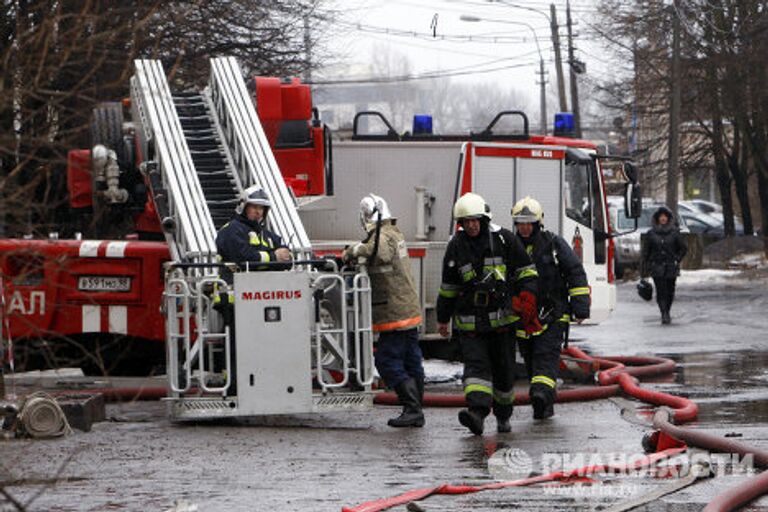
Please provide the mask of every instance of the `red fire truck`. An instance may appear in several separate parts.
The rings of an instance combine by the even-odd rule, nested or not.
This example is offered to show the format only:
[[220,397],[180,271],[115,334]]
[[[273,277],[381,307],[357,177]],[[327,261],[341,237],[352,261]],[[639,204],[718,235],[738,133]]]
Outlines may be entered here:
[[[272,182],[270,194],[285,205],[292,203],[301,219],[272,226],[301,251],[310,245],[296,237],[297,221],[312,240],[312,254],[335,252],[360,236],[356,203],[370,191],[385,197],[398,217],[410,247],[426,320],[423,334],[428,337],[434,329],[434,306],[443,251],[452,231],[451,206],[460,194],[473,189],[486,197],[501,224],[510,226],[509,209],[516,199],[528,194],[537,196],[547,210],[547,226],[564,236],[582,256],[592,289],[593,310],[598,321],[608,315],[616,301],[602,161],[592,143],[569,138],[529,135],[527,118],[521,112],[508,112],[519,128],[503,134],[496,127],[499,116],[481,133],[446,137],[428,133],[400,135],[379,115],[387,127],[382,133],[364,134],[357,129],[363,118],[356,118],[352,140],[334,143],[312,105],[309,87],[296,79],[256,78],[248,83],[270,150],[251,155],[244,148],[221,143],[229,138],[226,117],[211,123],[211,112],[219,107],[216,92],[173,94],[173,105],[156,105],[157,109],[172,108],[179,114],[181,135],[192,159],[179,165],[180,173],[187,167],[196,170],[203,192],[197,197],[182,178],[175,182],[157,172],[157,162],[178,164],[170,149],[158,147],[153,138],[145,133],[147,106],[131,101],[131,122],[125,122],[123,103],[105,104],[94,110],[92,130],[94,149],[70,151],[68,166],[69,199],[72,209],[90,223],[94,218],[98,239],[0,239],[3,338],[14,342],[17,363],[25,364],[32,355],[54,356],[61,349],[79,365],[108,372],[119,354],[131,356],[138,364],[161,363],[168,331],[161,308],[166,287],[164,263],[186,259],[178,247],[183,247],[188,261],[206,253],[207,262],[212,256],[211,242],[217,229],[230,219],[245,181],[237,172],[216,171],[221,162],[235,163],[250,158],[276,162],[291,193],[287,197],[281,184]],[[628,215],[639,193],[634,168],[627,164]],[[211,217],[212,226],[196,226],[196,217]],[[132,91],[140,86],[134,77]]]

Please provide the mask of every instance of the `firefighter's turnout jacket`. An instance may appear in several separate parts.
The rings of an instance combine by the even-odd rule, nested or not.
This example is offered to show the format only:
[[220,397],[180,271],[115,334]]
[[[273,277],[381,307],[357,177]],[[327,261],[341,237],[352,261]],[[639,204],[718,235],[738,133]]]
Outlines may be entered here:
[[[272,262],[277,261],[275,253],[276,249],[286,247],[280,236],[262,227],[259,223],[250,221],[242,215],[238,214],[228,223],[223,226],[217,234],[216,243],[218,254],[223,262],[229,262],[240,263],[249,262],[251,265],[256,262]],[[232,274],[226,270],[221,274],[228,283],[232,284]],[[278,270],[273,265],[267,268]],[[257,266],[251,269],[261,269]],[[291,265],[286,263],[286,267]]]
[[366,226],[368,235],[365,240],[346,249],[345,260],[355,260],[361,257],[369,259],[368,272],[371,280],[372,294],[372,302],[373,330],[379,332],[414,328],[421,323],[421,310],[404,236],[396,225],[396,219],[381,220],[377,239],[376,223],[370,223]]
[[510,298],[524,290],[536,294],[536,269],[520,241],[510,230],[485,222],[478,237],[469,237],[464,230],[457,231],[449,241],[443,261],[442,278],[437,305],[437,322],[446,323],[453,317],[454,328],[463,331],[486,332],[510,325],[520,319],[511,311]]
[[528,238],[517,237],[523,241],[526,251],[535,263],[539,275],[538,286],[538,302],[540,322],[545,326],[557,321],[568,323],[572,318],[581,319],[590,318],[590,291],[585,271],[577,255],[563,238],[551,232],[541,229]]

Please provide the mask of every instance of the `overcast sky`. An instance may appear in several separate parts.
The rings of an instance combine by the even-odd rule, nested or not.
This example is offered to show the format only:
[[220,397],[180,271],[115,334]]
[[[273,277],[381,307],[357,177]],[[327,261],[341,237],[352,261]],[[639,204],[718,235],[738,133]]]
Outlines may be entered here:
[[[536,103],[538,90],[539,51],[533,38],[536,34],[547,73],[548,90],[555,90],[554,56],[548,19],[550,2],[543,0],[385,0],[334,0],[341,13],[338,28],[328,35],[328,45],[340,58],[340,66],[329,67],[315,74],[315,81],[343,80],[367,80],[373,78],[368,65],[373,51],[386,52],[406,56],[411,62],[411,78],[422,76],[451,76],[453,81],[510,83]],[[595,0],[572,0],[571,7],[579,38],[575,41],[578,48],[577,57],[587,63],[589,74],[599,73],[605,67],[606,53],[595,40],[589,27],[596,19]],[[560,27],[562,59],[567,59],[565,16],[565,0],[555,0]],[[480,22],[461,21],[462,16],[480,18]]]

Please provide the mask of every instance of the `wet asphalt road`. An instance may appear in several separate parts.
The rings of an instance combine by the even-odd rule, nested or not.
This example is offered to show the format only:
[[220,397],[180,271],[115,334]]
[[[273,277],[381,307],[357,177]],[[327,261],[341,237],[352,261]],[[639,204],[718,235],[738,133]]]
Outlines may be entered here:
[[[486,424],[490,433],[481,438],[469,435],[456,421],[456,409],[428,409],[425,429],[393,430],[384,424],[398,409],[378,406],[372,412],[316,417],[275,418],[242,424],[172,426],[165,418],[162,403],[115,404],[107,407],[112,421],[96,424],[92,432],[49,441],[7,441],[0,444],[2,478],[6,491],[22,504],[31,500],[28,510],[78,511],[83,510],[169,510],[181,501],[194,505],[198,511],[334,511],[380,497],[393,496],[409,490],[447,483],[481,484],[495,481],[487,463],[490,455],[510,446],[524,451],[534,471],[543,471],[545,459],[604,461],[611,455],[629,457],[641,454],[640,439],[647,428],[621,419],[615,402],[601,401],[558,405],[555,419],[534,423],[526,406],[515,410],[512,434],[496,435],[492,418]],[[765,272],[738,276],[687,274],[681,278],[671,326],[660,326],[655,305],[640,301],[631,282],[619,285],[619,306],[610,320],[599,326],[579,327],[573,331],[578,346],[597,355],[655,354],[673,357],[680,363],[678,374],[646,386],[692,397],[702,408],[696,427],[717,434],[737,435],[741,441],[768,449],[768,277]],[[615,476],[588,488],[512,488],[461,496],[434,496],[420,503],[426,511],[571,510],[599,510],[670,482],[648,477]],[[718,491],[742,480],[744,475],[728,475],[698,483],[637,510],[678,511],[700,510]],[[768,497],[763,498],[746,510],[768,510]],[[446,384],[440,390],[459,391],[458,384]],[[0,510],[14,510],[0,499]]]

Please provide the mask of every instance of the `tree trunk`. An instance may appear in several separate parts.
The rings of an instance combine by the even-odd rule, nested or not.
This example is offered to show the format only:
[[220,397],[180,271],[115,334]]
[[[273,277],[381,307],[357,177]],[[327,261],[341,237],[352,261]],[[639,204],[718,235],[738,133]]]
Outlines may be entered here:
[[711,143],[714,162],[714,168],[723,207],[724,229],[726,237],[733,237],[735,232],[731,191],[731,179],[725,157],[726,153],[723,141],[723,129],[721,99],[719,83],[717,79],[717,69],[714,61],[710,57],[707,69],[709,80],[710,107],[712,119]]
[[754,235],[754,229],[748,191],[748,176],[744,166],[746,161],[745,152],[740,140],[740,131],[738,126],[734,126],[734,138],[733,148],[728,157],[728,166],[734,181],[736,194],[741,208],[744,231],[744,235]]

